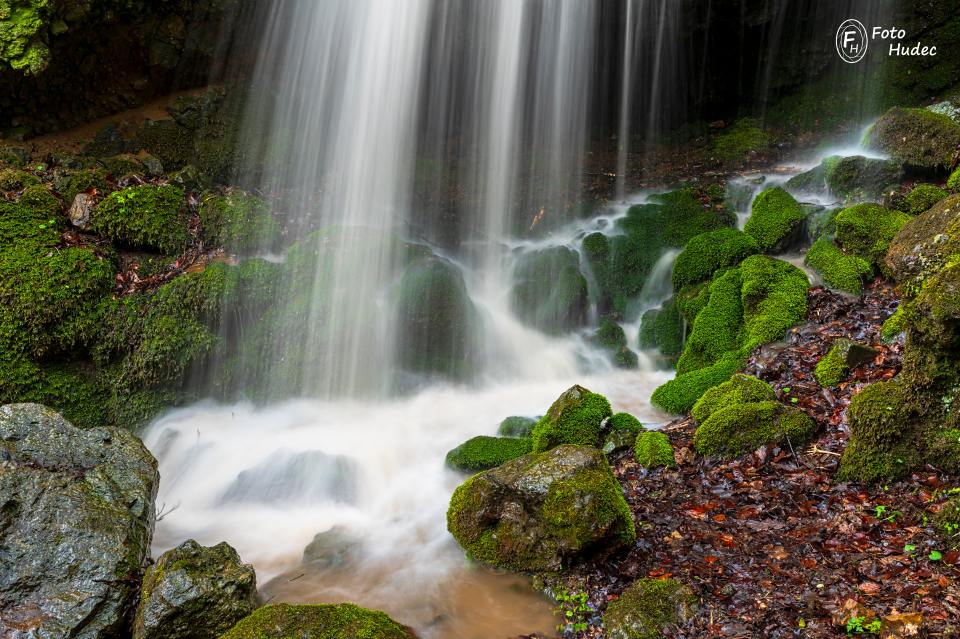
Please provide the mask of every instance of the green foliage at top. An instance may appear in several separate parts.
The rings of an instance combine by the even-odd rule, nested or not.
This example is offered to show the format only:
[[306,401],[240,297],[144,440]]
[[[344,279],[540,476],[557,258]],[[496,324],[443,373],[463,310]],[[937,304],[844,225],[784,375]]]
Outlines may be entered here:
[[413,639],[414,635],[408,629],[394,621],[384,613],[367,609],[351,604],[290,605],[286,604],[271,604],[261,608],[242,620],[219,639],[298,639],[302,638],[317,639]]
[[652,396],[652,403],[670,412],[681,413],[688,411],[705,391],[728,380],[757,346],[781,339],[789,328],[806,317],[808,280],[801,270],[783,261],[756,254],[744,260],[738,268],[726,271],[710,285],[708,302],[696,318],[677,368],[678,376],[657,389]]
[[532,432],[533,448],[534,452],[542,452],[563,444],[571,444],[598,447],[600,443],[603,421],[612,415],[610,404],[604,396],[594,393],[580,386],[574,386],[558,398],[551,406],[546,415],[539,420]]
[[818,239],[808,251],[805,258],[805,263],[819,273],[827,287],[856,295],[862,294],[864,281],[868,279],[873,275],[874,269],[870,262],[858,256],[844,253],[829,237],[824,236]]
[[718,159],[727,164],[740,163],[744,161],[750,153],[766,150],[770,143],[769,136],[758,126],[758,122],[751,118],[745,118],[738,121],[731,127],[719,135],[714,142],[713,152]]
[[733,457],[748,453],[765,444],[802,444],[810,438],[815,430],[815,422],[800,409],[786,406],[776,401],[764,401],[752,403],[731,405],[715,412],[698,427],[694,435],[694,446],[702,455],[721,455]]
[[776,400],[776,393],[769,384],[755,377],[742,374],[736,374],[728,381],[705,392],[694,406],[691,412],[694,418],[701,423],[707,420],[713,413],[733,405]]
[[883,261],[891,242],[903,226],[912,219],[910,215],[874,204],[866,203],[848,208],[840,212],[836,219],[836,241],[846,250],[868,261],[874,266],[883,268]]
[[756,197],[752,206],[752,213],[744,228],[744,232],[755,239],[762,252],[775,252],[784,249],[805,219],[806,213],[797,201],[781,187],[775,187],[762,192]]
[[897,208],[901,211],[913,216],[922,214],[950,195],[947,191],[933,184],[919,184],[908,193],[899,204]]
[[261,198],[239,191],[231,191],[224,195],[208,195],[202,199],[199,211],[205,241],[211,246],[221,246],[232,252],[243,253],[271,249],[280,234],[280,224],[270,215],[268,206]]
[[604,626],[609,636],[624,639],[660,639],[667,634],[671,625],[682,623],[692,616],[698,600],[687,586],[674,579],[663,579],[643,578],[634,582],[622,593],[620,597],[609,604],[603,616]]
[[685,286],[699,283],[711,279],[717,270],[737,265],[747,257],[760,252],[759,246],[753,237],[735,229],[725,228],[695,236],[687,244],[674,263],[672,281],[674,290],[679,291]]
[[188,233],[183,189],[172,186],[141,185],[114,192],[101,202],[92,214],[92,221],[96,230],[105,237],[125,245],[141,248],[153,249],[165,254],[179,254],[189,246],[190,238]]
[[466,472],[478,472],[499,466],[509,461],[530,453],[532,449],[532,444],[529,438],[492,437],[487,436],[477,436],[467,441],[447,453],[446,464],[449,468]]
[[668,436],[662,432],[652,431],[647,431],[638,434],[635,443],[634,450],[635,458],[639,465],[648,469],[663,467],[672,467],[676,466],[673,447]]
[[47,6],[50,0],[0,0],[0,61],[15,69],[28,74],[36,74],[42,72],[47,66],[49,51],[42,38],[47,18]]

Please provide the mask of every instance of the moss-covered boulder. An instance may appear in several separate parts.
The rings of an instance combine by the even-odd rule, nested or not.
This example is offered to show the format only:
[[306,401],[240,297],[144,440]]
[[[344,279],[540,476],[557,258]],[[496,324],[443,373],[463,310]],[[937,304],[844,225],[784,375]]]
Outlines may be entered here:
[[241,253],[255,252],[259,250],[268,251],[274,247],[280,235],[280,224],[270,213],[268,206],[261,198],[238,190],[232,190],[224,194],[208,194],[201,201],[199,211],[204,240],[210,247],[222,247],[232,252]]
[[673,579],[663,579],[643,578],[634,582],[615,600],[608,605],[603,617],[603,622],[606,636],[612,639],[660,639],[673,628],[690,620],[696,613],[698,601],[690,588]]
[[779,186],[759,193],[753,202],[751,215],[744,228],[744,232],[753,238],[762,252],[775,254],[784,252],[803,241],[803,226],[808,214],[792,196]]
[[609,467],[603,454],[596,448],[564,445],[542,453],[525,456],[470,478],[454,492],[447,515],[448,530],[475,560],[497,567],[521,571],[558,571],[573,560],[598,551],[610,552],[635,542],[635,530],[631,512],[623,496],[621,487]]
[[0,191],[7,192],[21,191],[27,187],[40,184],[40,179],[32,174],[18,169],[10,168],[0,169]]
[[124,429],[77,429],[52,410],[32,403],[0,406],[0,454],[4,465],[0,473],[0,504],[4,504],[0,554],[3,558],[3,577],[0,581],[0,616],[37,636],[106,638],[124,634],[149,554],[155,514],[154,503],[159,480],[156,461],[138,439]]
[[814,421],[801,410],[775,401],[765,401],[753,403],[734,404],[718,410],[698,426],[693,439],[696,450],[703,455],[719,455],[734,457],[748,453],[763,445],[774,444],[804,444],[813,434],[816,427]]
[[606,456],[622,450],[634,447],[637,436],[646,430],[640,421],[629,413],[619,412],[610,417],[607,423],[607,431],[601,449]]
[[637,462],[640,466],[649,469],[661,467],[671,467],[675,466],[674,450],[669,438],[665,433],[654,431],[647,431],[637,434],[634,446],[634,455]]
[[960,195],[954,195],[943,200],[926,212],[906,222],[890,243],[885,259],[886,269],[900,282],[918,290],[929,277],[937,272],[955,255],[960,254]]
[[534,427],[538,420],[530,417],[520,416],[511,416],[502,420],[498,428],[497,434],[502,437],[530,437]]
[[693,407],[691,413],[698,422],[703,423],[715,412],[734,405],[776,400],[776,393],[769,384],[755,377],[742,374],[736,374],[728,381],[705,392]]
[[462,380],[470,376],[477,353],[475,338],[478,332],[479,315],[468,294],[461,270],[446,260],[430,257],[415,261],[404,271],[397,289],[398,324],[400,333],[398,337],[398,362],[404,369],[418,374],[435,375]]
[[815,377],[820,385],[826,387],[834,386],[844,380],[852,369],[872,361],[878,353],[875,349],[857,343],[851,340],[842,338],[834,341],[828,353],[821,358],[814,370]]
[[550,334],[560,334],[583,326],[586,322],[589,305],[587,281],[581,272],[577,253],[565,247],[556,247],[526,254],[520,258],[514,274],[515,283],[512,292],[512,304],[519,318],[527,324]]
[[714,140],[713,153],[715,157],[725,164],[738,164],[744,162],[752,155],[768,148],[770,141],[768,134],[760,127],[758,122],[751,118],[743,118],[734,123],[730,128],[724,131]]
[[184,192],[177,187],[168,185],[141,185],[112,193],[99,204],[92,214],[93,224],[98,233],[122,245],[153,250],[169,255],[178,254],[186,249],[190,242],[187,222]]
[[785,185],[788,190],[803,193],[820,193],[827,192],[845,202],[852,202],[880,199],[889,188],[898,186],[902,178],[901,162],[858,156],[832,156],[823,160],[820,165],[806,172],[791,178]]
[[689,241],[674,263],[672,275],[673,290],[678,291],[687,286],[710,280],[718,270],[738,265],[747,257],[761,251],[755,238],[739,230],[726,228],[713,231],[696,236]]
[[958,167],[950,176],[947,181],[947,188],[955,193],[960,192],[960,167]]
[[805,256],[805,263],[816,271],[822,278],[825,285],[832,289],[861,296],[865,282],[871,278],[874,272],[872,264],[859,256],[843,252],[830,237],[821,237],[814,243]]
[[912,219],[908,214],[873,204],[866,203],[853,206],[842,211],[836,217],[836,242],[847,251],[869,262],[872,266],[884,268],[884,259],[891,243],[904,225]]
[[563,393],[551,406],[547,412],[535,425],[532,433],[533,451],[542,452],[562,444],[571,444],[596,447],[600,445],[605,420],[613,415],[609,402],[604,396],[594,393],[579,385],[575,385]]
[[292,605],[286,604],[272,604],[259,609],[238,623],[230,630],[222,635],[220,639],[319,639],[416,639],[414,633],[408,628],[396,622],[384,613],[367,609],[351,604]]
[[467,441],[447,453],[446,458],[446,466],[452,469],[465,472],[474,473],[494,468],[514,459],[530,453],[532,449],[532,443],[530,438],[477,436]]
[[897,209],[912,216],[919,215],[929,210],[945,198],[949,197],[950,193],[944,189],[932,184],[919,184],[912,189],[897,205]]
[[49,0],[9,0],[0,5],[0,62],[26,74],[39,74],[46,68],[49,61],[49,49],[44,40],[48,19],[47,15]]
[[677,377],[655,390],[651,402],[668,412],[683,413],[689,410],[706,390],[728,380],[757,346],[782,339],[788,329],[806,317],[809,282],[803,271],[783,261],[760,255],[755,255],[744,260],[738,268],[726,271],[710,284],[708,303],[697,316],[677,366]]
[[163,554],[146,572],[142,586],[133,629],[133,639],[216,639],[257,608],[256,577],[253,568],[242,563],[236,551],[225,542],[208,548],[190,540]]
[[652,309],[645,312],[642,316],[638,342],[641,349],[658,350],[661,354],[671,358],[677,357],[682,352],[684,337],[684,318],[679,309],[675,298],[671,298],[658,309]]
[[917,170],[944,172],[952,166],[954,154],[960,142],[960,126],[945,115],[918,108],[901,108],[897,107],[890,110],[871,127],[867,134],[867,144],[872,148],[887,154],[911,168]]
[[619,324],[610,318],[603,318],[592,336],[592,342],[600,349],[605,351],[612,364],[619,368],[631,369],[638,367],[638,355],[629,349],[625,332]]

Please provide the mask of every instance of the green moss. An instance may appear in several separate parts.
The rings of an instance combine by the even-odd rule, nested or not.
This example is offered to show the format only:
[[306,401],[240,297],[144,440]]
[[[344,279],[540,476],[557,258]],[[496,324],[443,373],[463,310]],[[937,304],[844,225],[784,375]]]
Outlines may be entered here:
[[479,436],[471,439],[450,451],[446,457],[446,465],[453,469],[468,472],[478,472],[499,466],[506,462],[530,453],[532,449],[532,441],[528,438],[518,438]]
[[758,126],[757,120],[745,118],[737,121],[731,128],[718,135],[714,142],[713,153],[721,161],[727,164],[742,163],[749,154],[765,150],[770,144],[769,136]]
[[698,315],[706,306],[709,300],[710,286],[712,282],[708,281],[703,283],[691,286],[687,286],[676,293],[675,298],[677,307],[686,322],[692,325]]
[[776,393],[770,385],[755,377],[742,374],[736,374],[728,381],[707,391],[703,395],[696,403],[691,411],[694,418],[699,422],[704,422],[713,414],[718,411],[734,405],[776,400]]
[[645,429],[641,422],[631,414],[623,412],[619,412],[611,416],[608,421],[607,428],[612,431],[643,432]]
[[508,437],[527,438],[531,437],[533,428],[538,420],[529,417],[517,416],[512,416],[503,419],[498,428],[498,435],[502,437]]
[[734,355],[727,355],[715,364],[701,369],[681,374],[657,388],[651,396],[651,403],[669,413],[676,414],[683,414],[689,411],[706,391],[729,380],[732,375],[745,364],[745,359]]
[[3,0],[0,4],[0,61],[7,64],[14,69],[29,75],[36,75],[43,71],[48,64],[49,50],[44,42],[43,38],[49,15],[47,7],[49,0]]
[[224,195],[207,195],[202,199],[199,211],[205,243],[213,247],[223,247],[230,251],[240,253],[272,248],[280,234],[280,224],[269,214],[269,208],[263,200],[255,196],[239,191],[231,191]]
[[960,539],[960,497],[955,497],[949,500],[937,514],[934,520],[937,528],[941,533],[947,542],[956,545]]
[[854,206],[841,211],[836,218],[836,242],[849,252],[868,261],[873,266],[884,268],[883,262],[890,244],[904,225],[912,219],[909,215],[874,204],[867,203]]
[[641,323],[639,337],[639,348],[644,349],[657,349],[661,354],[671,357],[676,357],[682,352],[684,337],[684,319],[679,310],[675,298],[671,298],[659,309],[652,309],[644,313]]
[[741,338],[740,354],[746,356],[758,346],[783,339],[789,329],[806,318],[809,281],[804,271],[786,262],[758,255],[746,259],[740,266],[742,281],[741,295],[744,314],[744,329]]
[[532,434],[534,452],[542,452],[563,444],[571,444],[598,447],[601,443],[602,422],[613,414],[610,405],[604,396],[594,393],[580,386],[574,386],[558,398],[551,406],[546,415],[537,422]]
[[688,587],[673,579],[662,579],[644,578],[636,581],[623,592],[620,597],[609,604],[603,616],[603,620],[606,633],[611,639],[659,639],[665,635],[673,625],[685,622],[693,616],[697,603],[697,599]]
[[814,375],[820,385],[826,388],[834,386],[838,384],[845,379],[849,372],[843,346],[840,342],[845,340],[838,340],[831,347],[827,354],[823,356],[817,364],[814,370]]
[[22,190],[28,186],[40,184],[40,180],[32,174],[16,169],[9,168],[7,169],[0,169],[0,191],[5,191],[9,192]]
[[748,453],[765,444],[802,444],[810,438],[815,430],[815,422],[800,409],[785,406],[774,400],[754,403],[734,405],[718,410],[698,427],[693,440],[695,448],[703,455],[721,455],[733,457]]
[[919,215],[929,210],[939,202],[949,196],[949,192],[933,184],[919,184],[910,191],[899,204],[898,209],[903,212],[914,216]]
[[829,192],[846,202],[868,200],[880,199],[888,188],[899,186],[902,174],[901,164],[897,161],[868,158],[861,156],[849,156],[851,157],[838,158],[826,166],[826,181]]
[[157,250],[165,254],[178,254],[187,248],[190,242],[186,219],[184,195],[182,190],[173,186],[142,185],[113,193],[101,202],[93,212],[92,221],[96,230],[107,238],[128,246]]
[[792,242],[806,217],[806,212],[792,196],[779,186],[762,192],[755,198],[752,208],[752,213],[744,228],[744,232],[755,239],[761,251],[774,253],[785,249]]
[[909,324],[909,321],[905,312],[905,305],[902,303],[897,309],[884,323],[881,328],[880,334],[882,339],[888,342],[893,341],[899,335],[905,332]]
[[642,467],[649,469],[661,467],[672,467],[676,466],[673,447],[668,436],[664,433],[653,431],[638,433],[634,447],[635,459]]
[[947,188],[955,193],[960,192],[960,167],[958,167],[950,176],[947,182]]
[[623,496],[622,490],[609,467],[584,469],[566,481],[556,481],[551,484],[543,502],[541,516],[542,520],[571,547],[587,548],[595,537],[597,528],[611,528],[612,537],[618,545],[629,545],[637,541],[632,513]]
[[351,604],[290,605],[286,604],[272,604],[261,608],[242,620],[219,639],[413,639],[414,635],[408,629],[394,621],[384,613],[367,609]]
[[689,241],[674,263],[672,281],[674,290],[678,291],[687,286],[710,280],[718,270],[737,265],[747,257],[760,252],[759,246],[753,237],[735,229],[720,229],[696,236]]
[[864,282],[873,275],[873,267],[869,262],[858,256],[845,254],[829,237],[821,237],[814,244],[807,253],[805,260],[808,265],[820,274],[824,282],[829,288],[857,295],[862,294]]
[[618,367],[627,369],[636,368],[638,364],[638,356],[628,348],[626,336],[621,326],[609,318],[603,318],[593,335],[592,341],[601,349],[605,351],[613,364]]
[[698,314],[677,365],[677,373],[682,374],[687,373],[712,365],[724,357],[727,353],[739,350],[739,336],[743,321],[743,308],[741,294],[742,281],[739,268],[725,272],[710,285],[709,300],[705,308]]
[[512,292],[512,304],[518,315],[525,323],[550,334],[559,334],[583,326],[586,322],[588,306],[588,288],[586,280],[579,270],[579,258],[575,252],[565,247],[557,247],[534,252],[522,257],[514,275],[515,283]]
[[68,207],[72,204],[78,194],[88,192],[96,192],[101,195],[109,195],[110,189],[106,171],[98,168],[86,168],[74,171],[70,171],[56,179],[54,183],[57,191],[61,196],[64,202]]
[[898,380],[877,383],[867,387],[853,397],[847,412],[851,435],[840,463],[837,476],[841,480],[878,481],[902,476],[917,464],[919,452],[905,435],[909,433],[913,410],[908,403],[908,388]]
[[954,153],[960,142],[960,127],[947,116],[924,109],[911,108],[907,109],[896,107],[887,112],[867,133],[867,143],[873,148],[888,154],[895,159],[900,160],[917,169],[941,172],[952,166]]

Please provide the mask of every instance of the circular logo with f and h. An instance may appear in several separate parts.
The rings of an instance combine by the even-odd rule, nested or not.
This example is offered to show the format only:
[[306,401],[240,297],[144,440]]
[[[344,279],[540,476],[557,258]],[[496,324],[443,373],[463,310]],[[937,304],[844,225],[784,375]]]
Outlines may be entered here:
[[855,19],[848,19],[841,24],[836,35],[836,48],[841,58],[846,62],[852,64],[860,62],[864,57],[867,51],[868,45],[868,36],[867,31],[863,24]]

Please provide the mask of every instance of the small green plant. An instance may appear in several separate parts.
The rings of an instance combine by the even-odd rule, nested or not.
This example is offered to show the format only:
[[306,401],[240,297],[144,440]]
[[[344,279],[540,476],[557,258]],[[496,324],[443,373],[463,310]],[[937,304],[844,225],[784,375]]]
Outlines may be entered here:
[[936,550],[932,550],[928,556],[929,560],[935,562],[941,561],[943,557],[941,552]]
[[565,634],[581,633],[587,630],[589,617],[594,613],[594,609],[588,602],[588,594],[582,591],[571,592],[563,590],[554,593],[554,598],[558,605],[555,609],[555,614],[562,616],[563,622],[557,626],[557,630]]
[[882,519],[884,514],[886,513],[887,507],[883,505],[876,505],[875,508],[875,517],[878,519]]
[[848,621],[846,625],[846,631],[848,635],[859,634],[879,634],[882,624],[879,619],[875,619],[867,623],[865,616],[853,616]]

